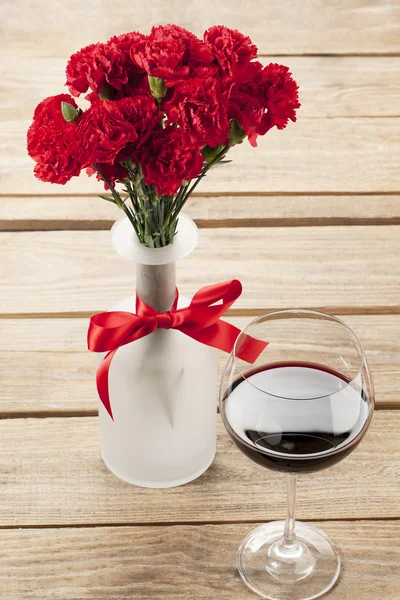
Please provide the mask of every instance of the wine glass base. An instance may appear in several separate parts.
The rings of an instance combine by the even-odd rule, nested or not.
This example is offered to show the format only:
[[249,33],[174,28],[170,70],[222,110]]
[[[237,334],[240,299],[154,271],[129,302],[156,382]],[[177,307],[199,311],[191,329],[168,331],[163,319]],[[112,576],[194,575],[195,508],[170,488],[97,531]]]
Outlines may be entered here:
[[249,588],[264,598],[271,600],[312,600],[321,596],[331,589],[339,577],[341,560],[339,553],[330,539],[324,532],[312,526],[296,521],[296,532],[297,542],[289,547],[282,546],[282,540],[285,522],[281,521],[263,525],[250,533],[243,541],[238,551],[237,558],[237,564],[240,575]]

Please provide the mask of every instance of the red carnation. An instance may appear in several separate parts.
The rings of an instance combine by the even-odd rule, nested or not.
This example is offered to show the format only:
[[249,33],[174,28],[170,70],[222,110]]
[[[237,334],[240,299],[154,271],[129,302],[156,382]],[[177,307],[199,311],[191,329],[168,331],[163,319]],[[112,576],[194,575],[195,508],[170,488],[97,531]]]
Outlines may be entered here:
[[78,96],[86,91],[90,88],[97,93],[101,92],[104,88],[105,80],[105,74],[103,66],[100,63],[102,59],[104,44],[97,43],[85,47],[71,56],[67,64],[66,71],[66,84],[69,88],[71,94]]
[[127,158],[131,158],[135,162],[140,161],[141,151],[148,139],[157,128],[161,128],[162,114],[159,110],[155,100],[152,96],[138,95],[139,96],[125,98],[117,102],[118,108],[126,121],[135,127],[138,137],[135,141],[124,148],[117,157],[117,160],[121,162]]
[[184,180],[190,180],[197,177],[202,170],[203,160],[198,148],[195,148],[191,145],[190,140],[185,132],[173,126],[167,126],[166,128],[156,131],[149,141],[145,150],[141,163],[146,184],[153,184],[156,188],[157,192],[160,196],[167,195],[172,195],[176,193]]
[[248,136],[251,145],[256,146],[256,141],[257,137],[256,130],[262,120],[265,110],[263,92],[260,87],[260,81],[263,68],[262,64],[258,62],[254,62],[241,69],[236,75],[236,82],[231,88],[229,96],[228,111],[229,118],[237,121]]
[[137,93],[146,93],[150,95],[150,90],[146,73],[132,61],[130,54],[132,48],[138,49],[144,47],[146,36],[137,32],[132,32],[113,37],[108,41],[106,45],[111,51],[115,53],[127,77],[127,81],[120,86],[114,85],[111,80],[107,82],[118,90],[115,97],[120,98]]
[[103,101],[99,100],[91,105],[89,109],[85,111],[78,121],[77,129],[80,136],[80,153],[83,166],[88,166],[94,163],[113,163],[118,153],[129,144],[134,143],[138,136],[135,127],[126,119],[121,111],[118,107],[119,102],[105,100]]
[[192,142],[201,147],[207,145],[214,147],[220,144],[226,144],[228,140],[229,128],[226,103],[220,91],[218,82],[210,78],[194,78],[186,81],[176,87],[172,97],[163,103],[163,108],[168,118],[168,123],[178,124],[183,130],[187,132]]
[[145,38],[143,34],[133,33],[112,37],[107,44],[99,43],[90,45],[72,55],[67,65],[66,72],[67,79],[66,84],[73,95],[78,96],[90,89],[97,94],[102,93],[107,84],[116,90],[120,90],[134,74],[139,72],[138,67],[130,60],[130,51],[133,46],[139,47]]
[[167,86],[172,86],[188,77],[195,63],[212,63],[213,57],[203,42],[190,32],[183,28],[175,25],[153,27],[143,47],[132,47],[131,56],[133,61],[151,76],[163,78]]
[[262,73],[262,87],[265,104],[268,111],[263,117],[262,122],[257,131],[262,135],[264,134],[275,125],[279,130],[285,128],[289,120],[296,122],[296,110],[301,106],[298,99],[298,85],[292,77],[287,66],[272,63],[265,67]]
[[61,111],[62,102],[66,102],[74,107],[78,108],[73,98],[67,94],[62,94],[44,99],[35,109],[33,122],[28,130],[27,139],[27,147],[29,155],[36,161],[34,172],[37,178],[43,181],[60,184],[64,184],[74,176],[79,175],[81,168],[80,162],[76,159],[77,149],[76,122],[66,122]]
[[257,48],[252,42],[250,38],[242,34],[238,31],[222,26],[213,26],[204,33],[204,40],[207,47],[219,64],[222,70],[228,75],[232,76],[236,68],[245,65],[253,59],[257,57]]
[[133,98],[129,97],[125,98],[117,102],[116,104],[126,120],[135,127],[142,141],[146,141],[146,137],[148,137],[157,126],[161,124],[162,116],[153,97],[144,95],[138,95]]
[[229,98],[228,113],[229,118],[236,120],[247,134],[251,145],[256,146],[258,135],[263,135],[276,124],[278,129],[283,129],[287,124],[289,119],[296,121],[295,110],[301,106],[298,100],[298,86],[292,78],[288,68],[282,65],[271,64],[263,68],[261,63],[255,62],[248,65],[237,72],[236,83],[232,86]]
[[106,44],[114,51],[120,53],[124,64],[131,72],[138,72],[142,70],[131,60],[130,54],[133,47],[138,50],[144,46],[146,42],[147,36],[138,32],[130,32],[111,37]]

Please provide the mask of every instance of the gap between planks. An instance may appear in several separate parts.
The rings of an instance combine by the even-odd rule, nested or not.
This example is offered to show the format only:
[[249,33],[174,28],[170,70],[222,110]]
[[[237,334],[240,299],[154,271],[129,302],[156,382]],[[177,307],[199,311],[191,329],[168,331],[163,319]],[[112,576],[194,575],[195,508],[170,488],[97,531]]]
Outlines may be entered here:
[[[333,314],[340,316],[353,315],[395,315],[400,314],[400,305],[396,306],[356,306],[352,307],[348,306],[312,306],[306,307],[312,310]],[[10,313],[0,313],[0,319],[46,319],[90,318],[97,311],[83,311],[69,312],[65,312],[37,313],[36,312]],[[232,317],[256,317],[274,311],[282,310],[282,307],[267,307],[263,308],[254,308],[232,309],[228,310],[225,314]]]
[[[68,524],[12,525],[0,525],[0,531],[15,530],[30,530],[53,529],[85,529],[108,528],[113,528],[152,527],[202,527],[208,525],[224,526],[225,525],[257,525],[267,523],[272,521],[268,519],[251,519],[246,521],[234,520],[226,520],[228,521],[215,520],[195,521],[197,522],[187,521],[177,522],[171,521],[148,523],[150,522],[128,523],[122,522],[112,523],[78,523]],[[322,522],[326,523],[333,522],[350,522],[354,523],[371,522],[396,522],[400,521],[400,517],[364,517],[359,519],[350,517],[337,518],[321,517],[316,518],[308,518],[303,522]]]
[[[17,413],[0,413],[0,421],[19,419],[39,419],[60,418],[64,419],[73,418],[91,418],[99,416],[97,410],[84,410],[78,411],[48,412],[50,411],[37,412],[29,411]],[[395,411],[400,410],[400,404],[396,405],[392,403],[383,403],[375,404],[374,412],[382,410],[387,411]],[[219,407],[217,411],[219,415]]]
[[[200,229],[207,228],[211,229],[222,228],[241,228],[282,227],[347,226],[395,226],[400,225],[400,217],[384,218],[352,218],[329,217],[325,218],[280,218],[276,219],[272,218],[258,219],[247,218],[243,219],[223,219],[219,220],[207,219],[194,219],[195,223]],[[84,220],[51,220],[45,221],[23,220],[17,219],[12,221],[4,221],[0,220],[0,231],[13,232],[38,231],[63,231],[68,230],[81,231],[102,230],[109,229],[116,220],[98,220],[94,221]]]
[[[255,197],[280,197],[297,196],[301,197],[308,196],[365,196],[396,196],[400,195],[400,190],[396,191],[331,191],[327,192],[323,191],[255,191],[233,191],[227,192],[215,191],[195,192],[191,195],[191,199],[205,197],[211,198],[218,197],[236,197],[238,198],[250,196]],[[54,198],[55,194],[45,193],[30,193],[6,194],[0,193],[0,199],[19,198],[23,199],[30,198]],[[99,198],[99,195],[95,193],[77,193],[57,193],[56,198]]]
[[327,58],[333,57],[337,58],[356,57],[356,58],[373,57],[400,57],[400,52],[393,51],[383,52],[367,52],[347,52],[342,54],[338,53],[318,52],[320,53],[306,53],[308,52],[300,53],[272,53],[274,54],[266,53],[258,54],[258,58],[268,58],[281,57],[285,58],[294,57]]
[[[200,228],[259,228],[337,226],[380,226],[400,224],[400,194],[344,195],[299,195],[217,194],[215,195],[193,195],[185,210]],[[1,197],[0,202],[0,229],[6,232],[72,230],[99,231],[108,229],[121,213],[108,203],[102,201],[95,195],[29,196]]]

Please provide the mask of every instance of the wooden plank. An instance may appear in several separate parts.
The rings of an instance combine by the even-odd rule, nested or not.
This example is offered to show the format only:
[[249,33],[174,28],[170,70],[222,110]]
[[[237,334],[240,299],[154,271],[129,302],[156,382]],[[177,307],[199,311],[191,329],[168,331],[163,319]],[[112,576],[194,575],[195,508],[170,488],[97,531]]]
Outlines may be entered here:
[[[386,118],[356,118],[302,119],[300,112],[298,122],[281,131],[274,129],[260,139],[258,148],[252,148],[248,142],[233,148],[230,154],[233,162],[217,169],[201,182],[201,193],[298,193],[341,193],[400,192],[397,157],[400,153],[400,119]],[[73,179],[64,186],[46,184],[36,179],[33,174],[33,161],[26,153],[26,132],[30,121],[15,120],[3,122],[0,143],[0,187],[2,195],[40,194],[98,194],[102,186],[94,177],[89,178],[83,173],[81,177]]]
[[[327,227],[203,229],[199,245],[194,253],[178,264],[177,279],[182,295],[192,295],[200,286],[237,277],[243,282],[244,292],[235,305],[235,309],[260,310],[292,306],[328,308],[328,312],[336,312],[339,307],[349,307],[358,313],[360,307],[388,310],[398,307],[400,287],[400,263],[392,258],[398,255],[400,247],[400,228],[395,226],[371,227]],[[112,249],[107,231],[64,231],[60,232],[0,233],[0,275],[3,281],[0,306],[1,314],[39,314],[83,311],[87,314],[105,309],[113,305],[115,301],[132,293],[134,288],[134,264],[120,258]],[[212,263],[212,270],[206,267]]]
[[[86,335],[88,319],[40,319],[0,320],[0,379],[3,383],[0,398],[0,416],[30,415],[97,414],[98,401],[95,386],[95,357],[86,350]],[[375,386],[377,408],[400,408],[400,380],[399,345],[400,315],[383,315],[379,316],[365,315],[348,315],[343,318],[358,333],[364,344]],[[226,319],[242,329],[247,325],[251,317],[230,317]],[[219,356],[219,378],[227,359],[227,355],[221,352]]]
[[209,25],[222,23],[230,27],[237,28],[253,38],[261,53],[271,54],[336,53],[382,53],[399,52],[399,6],[397,2],[372,2],[368,0],[305,0],[294,5],[292,0],[271,0],[266,7],[264,0],[254,0],[247,10],[243,5],[221,2],[217,4],[211,0],[204,0],[201,12],[194,1],[183,3],[179,0],[173,0],[167,4],[160,0],[156,0],[150,4],[137,3],[133,12],[127,16],[125,0],[115,0],[111,5],[105,0],[100,0],[89,7],[78,0],[70,0],[67,6],[60,0],[56,0],[47,6],[33,1],[16,0],[4,2],[0,21],[7,24],[0,48],[2,52],[33,54],[39,56],[68,55],[85,45],[99,40],[105,41],[112,35],[132,29],[147,32],[152,24],[169,23],[173,14],[174,23],[188,28],[200,36]]
[[[255,597],[241,581],[236,570],[235,555],[238,544],[255,525],[248,523],[242,524],[192,526],[55,529],[11,530],[0,531],[0,542],[4,550],[0,556],[0,593],[15,600],[36,599],[66,600],[101,599],[113,600],[176,599],[194,598],[208,600],[213,597],[222,600],[251,600]],[[339,582],[328,597],[333,600],[341,600],[354,597],[358,600],[393,600],[400,597],[400,579],[398,575],[400,525],[398,521],[352,521],[316,523],[333,538],[341,551],[344,564]]]
[[[344,196],[319,196],[193,196],[185,207],[185,213],[195,220],[199,227],[236,227],[332,225],[355,225],[400,224],[400,195]],[[0,230],[6,231],[19,230],[57,230],[108,229],[121,214],[115,206],[96,197],[90,196],[30,196],[26,197],[0,197]]]
[[[222,423],[218,422],[218,452],[212,467],[198,480],[185,486],[161,490],[138,488],[121,481],[108,471],[100,457],[98,437],[98,419],[93,417],[37,419],[7,419],[0,421],[0,470],[2,474],[0,526],[26,526],[66,524],[132,524],[247,521],[282,518],[284,511],[284,478],[276,473],[261,468],[241,454],[224,430]],[[376,411],[370,430],[361,444],[348,458],[330,470],[322,471],[300,479],[297,512],[299,519],[333,519],[400,518],[399,491],[400,411]]]
[[[341,117],[396,116],[400,116],[400,75],[397,57],[353,57],[331,56],[294,57],[276,56],[273,61],[288,65],[300,87],[301,103],[301,118]],[[16,66],[13,60],[3,64],[0,69],[3,92],[0,98],[0,122],[31,119],[34,108],[43,98],[64,92],[65,68],[68,58],[27,56]],[[79,101],[81,108],[87,108],[87,103],[82,97]],[[260,60],[267,65],[272,59],[265,57]]]

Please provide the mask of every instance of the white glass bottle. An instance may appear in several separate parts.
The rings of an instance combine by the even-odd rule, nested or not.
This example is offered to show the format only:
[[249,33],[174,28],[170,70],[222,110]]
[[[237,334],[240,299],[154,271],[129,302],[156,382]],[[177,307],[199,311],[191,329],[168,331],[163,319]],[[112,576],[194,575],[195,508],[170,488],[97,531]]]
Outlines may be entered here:
[[[159,329],[146,337],[121,347],[113,358],[109,373],[109,391],[114,420],[109,416],[101,402],[99,407],[101,451],[104,462],[113,473],[125,481],[142,487],[163,488],[181,485],[199,477],[211,464],[215,455],[216,445],[217,350],[202,344],[176,330]],[[123,258],[137,262],[136,291],[141,300],[160,312],[170,310],[175,298],[175,263],[192,252],[197,245],[198,231],[194,221],[181,213],[174,243],[164,248],[151,249],[141,245],[125,214],[113,225],[111,233],[113,247]],[[135,312],[135,295],[121,301],[110,309]],[[178,309],[187,306],[191,301],[180,295]]]

